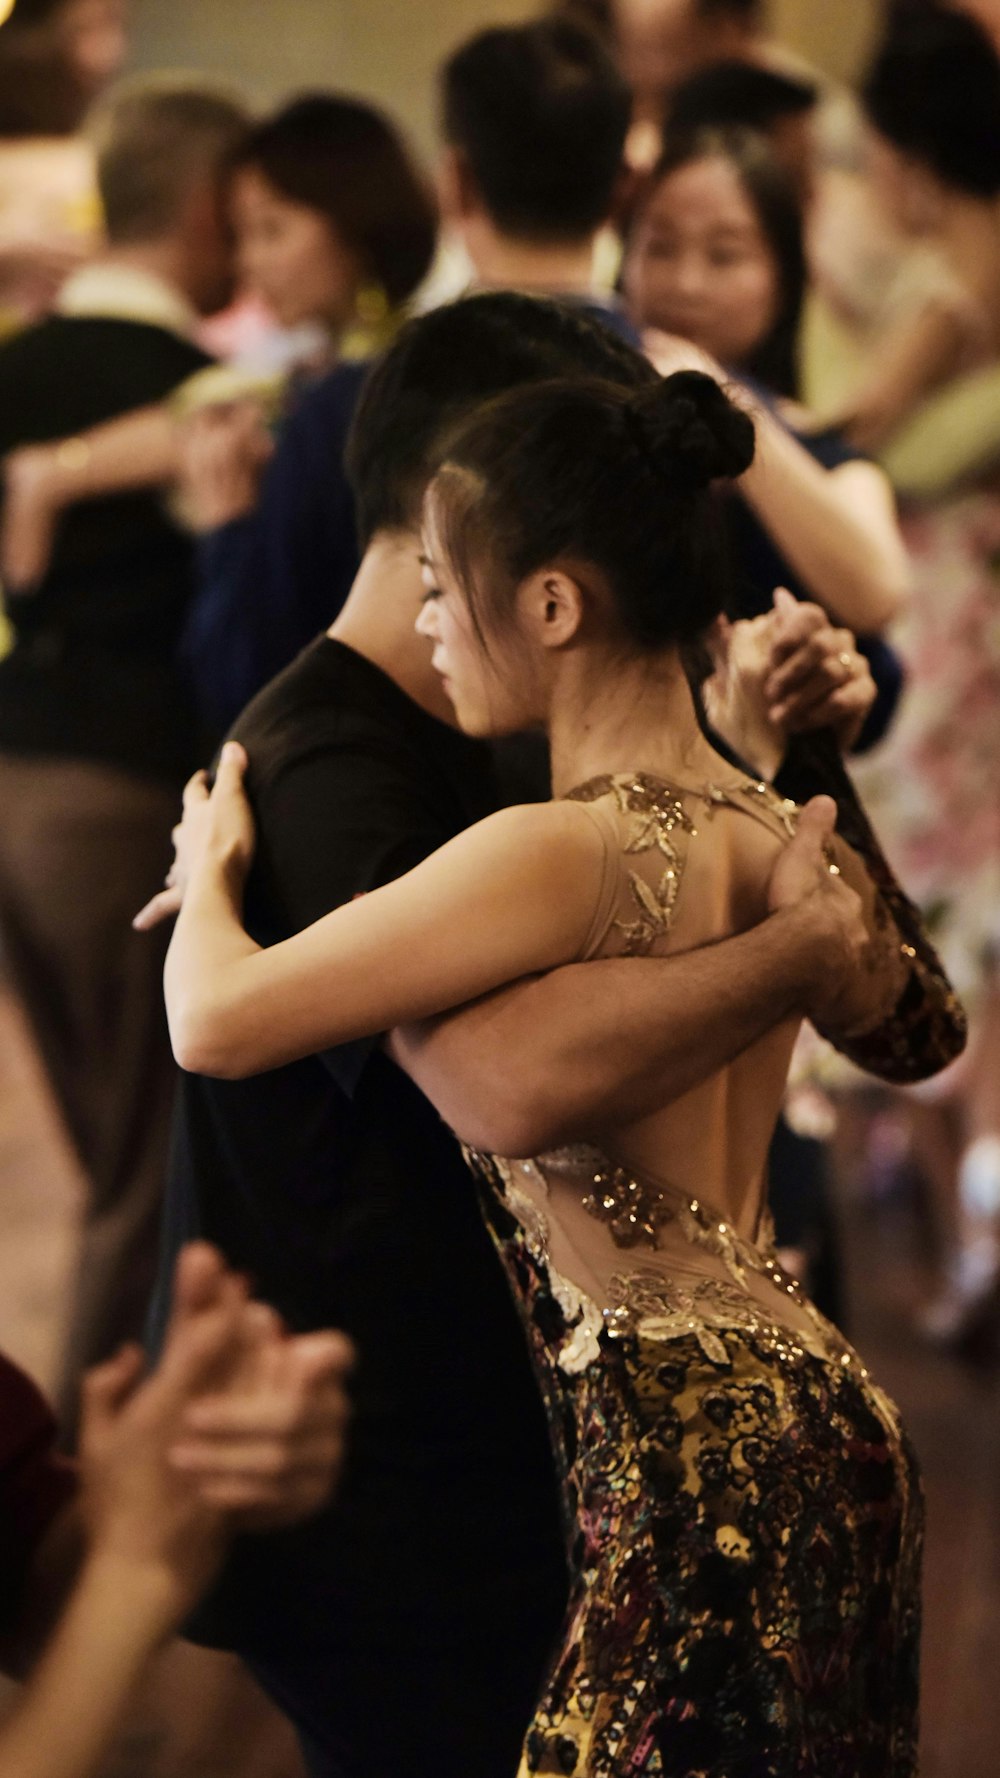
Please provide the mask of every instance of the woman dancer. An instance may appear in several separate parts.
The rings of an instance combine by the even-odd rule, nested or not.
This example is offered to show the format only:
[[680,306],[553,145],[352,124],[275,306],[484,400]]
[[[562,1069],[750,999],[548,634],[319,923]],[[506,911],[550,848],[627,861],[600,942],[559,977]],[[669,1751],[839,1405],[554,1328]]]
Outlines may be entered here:
[[[710,1774],[760,1778],[796,1770],[905,1774],[914,1771],[920,1510],[914,1463],[894,1410],[852,1352],[776,1265],[760,1228],[764,1164],[795,1030],[784,1024],[683,1100],[640,1122],[583,1132],[600,1146],[521,1161],[469,1156],[533,1346],[564,1487],[574,1589],[565,1635],[524,1747],[521,1772]],[[168,1006],[178,1060],[204,1073],[242,1074],[460,1004],[502,983],[576,959],[707,944],[765,917],[767,880],[796,816],[765,784],[737,775],[701,735],[680,655],[721,609],[711,482],[746,470],[753,428],[711,379],[687,372],[633,393],[599,382],[545,384],[495,401],[454,438],[426,499],[427,601],[421,620],[462,727],[478,734],[547,727],[558,801],[505,811],[470,830],[398,882],[339,910],[291,941],[262,952],[242,931],[239,901],[253,836],[232,753],[211,800],[191,787],[190,879],[167,967]],[[962,1046],[962,1017],[897,889],[838,840],[822,894],[861,896],[872,936],[845,986],[839,1028],[860,1055],[930,1072]],[[931,996],[921,1032],[906,1018],[916,974]]]

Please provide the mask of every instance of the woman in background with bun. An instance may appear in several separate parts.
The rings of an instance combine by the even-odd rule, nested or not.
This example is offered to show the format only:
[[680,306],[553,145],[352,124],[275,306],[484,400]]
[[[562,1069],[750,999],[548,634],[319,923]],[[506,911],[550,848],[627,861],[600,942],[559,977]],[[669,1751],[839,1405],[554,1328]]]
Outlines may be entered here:
[[[191,784],[178,858],[186,889],[166,973],[174,1051],[182,1067],[233,1078],[445,1011],[525,976],[596,957],[651,955],[710,944],[765,919],[770,911],[822,925],[831,992],[825,1024],[863,1065],[892,1055],[919,1073],[935,1070],[962,1046],[962,1019],[934,957],[869,842],[873,867],[831,831],[835,806],[826,798],[797,809],[716,753],[700,729],[682,655],[705,638],[723,607],[714,483],[743,474],[753,458],[753,425],[711,378],[688,371],[661,381],[645,366],[633,391],[594,379],[514,391],[477,412],[449,441],[424,507],[425,602],[418,621],[463,731],[484,737],[544,726],[550,740],[555,801],[507,809],[474,826],[396,882],[343,906],[290,941],[262,950],[244,933],[239,909],[253,841],[239,747],[225,749],[214,791]],[[761,1228],[766,1157],[798,1023],[793,992],[787,1019],[682,1098],[641,1116],[626,1101],[594,1112],[586,1146],[519,1161],[470,1151],[470,1165],[524,1321],[549,1411],[569,1530],[573,1591],[562,1643],[524,1745],[520,1772],[778,1775],[816,1769],[814,1753],[835,1746],[844,1770],[914,1771],[920,1530],[919,1482],[894,1409],[847,1345],[779,1266]],[[917,972],[934,1006],[919,1034],[905,1015]]]

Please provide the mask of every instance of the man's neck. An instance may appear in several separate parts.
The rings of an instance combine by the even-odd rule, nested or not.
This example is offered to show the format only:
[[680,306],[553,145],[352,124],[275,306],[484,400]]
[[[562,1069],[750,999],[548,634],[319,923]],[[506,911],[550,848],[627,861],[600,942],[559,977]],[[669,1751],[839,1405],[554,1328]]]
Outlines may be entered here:
[[474,268],[477,285],[488,288],[511,289],[537,294],[591,297],[596,294],[594,265],[595,245],[593,236],[574,243],[541,243],[504,236],[484,217],[476,216],[466,220],[463,226],[464,245]]
[[193,301],[187,286],[183,251],[178,243],[168,240],[160,241],[127,245],[111,244],[100,254],[99,263],[108,267],[136,272],[162,283],[188,303]]
[[419,538],[408,533],[378,533],[366,550],[348,598],[328,633],[332,639],[343,643],[378,667],[425,712],[455,728],[454,711],[430,663],[431,649],[427,640],[416,633],[415,626],[423,594],[419,560]]

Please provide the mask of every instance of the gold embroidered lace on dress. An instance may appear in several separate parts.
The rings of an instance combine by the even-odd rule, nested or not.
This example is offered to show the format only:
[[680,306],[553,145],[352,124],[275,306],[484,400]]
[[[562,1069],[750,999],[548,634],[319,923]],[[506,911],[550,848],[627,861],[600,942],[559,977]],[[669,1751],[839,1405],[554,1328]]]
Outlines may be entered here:
[[690,797],[703,802],[705,817],[711,819],[719,805],[745,806],[760,816],[765,810],[780,822],[789,836],[794,834],[798,806],[780,796],[763,780],[740,779],[729,785],[708,784],[699,788],[674,786],[647,773],[602,775],[569,792],[566,799],[591,804],[610,797],[626,824],[622,850],[627,857],[658,851],[664,862],[658,880],[651,883],[635,869],[628,872],[629,891],[635,915],[631,920],[619,914],[613,923],[624,956],[646,956],[656,942],[668,937],[681,887],[686,849],[679,844],[681,836],[694,840],[699,831],[685,804]]

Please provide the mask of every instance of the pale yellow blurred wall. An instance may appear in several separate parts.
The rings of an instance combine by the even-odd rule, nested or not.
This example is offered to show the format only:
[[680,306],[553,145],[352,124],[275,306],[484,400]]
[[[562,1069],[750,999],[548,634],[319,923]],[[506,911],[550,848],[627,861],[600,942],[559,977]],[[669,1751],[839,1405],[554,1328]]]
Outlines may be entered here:
[[770,28],[775,35],[830,74],[845,81],[855,79],[863,67],[874,43],[883,9],[878,0],[769,0]]
[[[427,152],[434,140],[434,70],[448,48],[482,24],[525,17],[539,9],[528,0],[136,0],[136,66],[199,69],[236,79],[262,104],[309,85],[333,85],[377,98],[408,125]],[[880,0],[770,0],[771,28],[791,46],[834,75],[850,79],[862,64],[881,10]]]
[[167,67],[202,70],[237,80],[257,101],[268,102],[310,86],[334,86],[382,101],[414,132],[427,152],[434,141],[434,70],[454,43],[483,24],[524,18],[534,10],[529,0],[136,0],[135,65],[146,68]]

